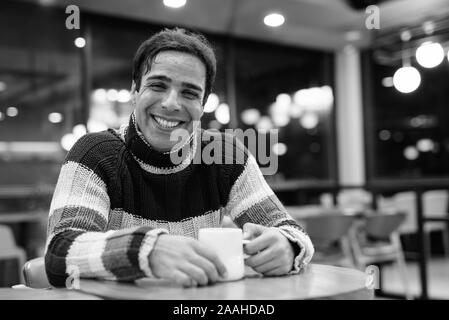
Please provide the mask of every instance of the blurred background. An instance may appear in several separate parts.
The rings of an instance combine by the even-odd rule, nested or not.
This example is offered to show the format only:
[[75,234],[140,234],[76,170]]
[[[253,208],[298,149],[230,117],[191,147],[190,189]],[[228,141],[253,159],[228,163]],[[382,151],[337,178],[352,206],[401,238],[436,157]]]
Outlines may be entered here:
[[[447,234],[449,169],[449,0],[126,0],[70,0],[3,0],[0,4],[0,223],[13,233],[13,246],[27,260],[43,255],[49,205],[61,165],[68,150],[84,133],[116,128],[127,121],[132,110],[130,95],[132,59],[140,43],[165,27],[180,26],[204,33],[213,45],[217,56],[218,70],[215,86],[205,108],[202,127],[215,129],[252,128],[265,135],[272,129],[278,129],[277,141],[269,143],[270,150],[279,156],[279,165],[276,174],[265,177],[281,201],[301,220],[311,212],[334,208],[345,214],[373,212],[406,212],[406,218],[397,231],[408,274],[407,289],[397,272],[394,263],[386,262],[381,271],[383,296],[400,297],[409,293],[420,298],[449,298],[449,238]],[[19,282],[20,263],[5,245],[0,244],[0,286],[10,286]],[[66,23],[73,13],[69,5],[79,7],[79,28],[67,28]],[[1,241],[7,243],[8,232],[3,232]]]

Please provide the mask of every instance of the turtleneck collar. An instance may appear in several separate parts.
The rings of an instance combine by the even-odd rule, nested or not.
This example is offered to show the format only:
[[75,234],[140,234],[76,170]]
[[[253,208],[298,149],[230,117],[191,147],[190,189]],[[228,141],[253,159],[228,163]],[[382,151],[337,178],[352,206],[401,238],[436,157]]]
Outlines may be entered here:
[[143,170],[156,174],[168,174],[177,172],[183,170],[193,161],[197,147],[197,132],[192,133],[189,139],[184,145],[173,151],[161,152],[154,149],[146,140],[144,136],[141,132],[135,119],[135,113],[133,112],[130,117],[128,125],[121,128],[120,133],[125,142],[126,145]]

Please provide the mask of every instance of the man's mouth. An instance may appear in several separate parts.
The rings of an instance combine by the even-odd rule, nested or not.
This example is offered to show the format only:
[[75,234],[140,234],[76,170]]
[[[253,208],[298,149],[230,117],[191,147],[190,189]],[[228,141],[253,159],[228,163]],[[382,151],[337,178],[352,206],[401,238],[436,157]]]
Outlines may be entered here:
[[179,127],[186,122],[182,121],[172,120],[165,119],[161,117],[155,115],[151,115],[151,117],[161,128],[166,129],[173,129]]

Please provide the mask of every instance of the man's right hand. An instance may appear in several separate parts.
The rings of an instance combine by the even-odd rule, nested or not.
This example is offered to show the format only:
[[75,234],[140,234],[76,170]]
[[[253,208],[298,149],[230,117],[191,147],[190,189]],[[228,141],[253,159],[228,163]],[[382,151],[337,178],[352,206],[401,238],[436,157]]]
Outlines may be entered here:
[[186,287],[200,285],[205,285],[209,283],[213,283],[226,276],[226,269],[223,263],[214,252],[205,245],[193,238],[187,237],[164,234],[159,236],[149,257],[149,261],[150,267],[154,275],[159,278],[168,279],[172,280],[178,284]]

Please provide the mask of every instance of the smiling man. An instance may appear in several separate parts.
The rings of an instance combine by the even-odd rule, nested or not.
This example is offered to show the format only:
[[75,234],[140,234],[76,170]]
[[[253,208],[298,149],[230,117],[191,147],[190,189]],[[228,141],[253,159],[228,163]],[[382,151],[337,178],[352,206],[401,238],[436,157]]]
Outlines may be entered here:
[[[199,127],[204,105],[212,88],[216,71],[215,55],[210,45],[203,36],[177,28],[172,30],[164,30],[142,43],[135,55],[133,67],[132,102],[135,108],[128,123],[117,131],[111,130],[88,134],[81,138],[69,152],[62,167],[50,208],[45,261],[48,279],[53,286],[64,286],[73,269],[82,277],[121,280],[133,280],[143,277],[157,277],[171,280],[183,286],[208,285],[226,276],[226,269],[213,250],[197,240],[199,228],[220,227],[224,217],[228,217],[245,232],[246,238],[251,239],[245,248],[247,255],[246,264],[264,275],[273,276],[297,272],[310,261],[314,251],[311,241],[300,226],[291,218],[265,181],[254,158],[235,137],[219,133],[210,134]],[[239,150],[244,156],[243,163],[224,164],[220,161],[210,164],[192,162],[199,149],[217,141],[223,142],[223,157],[237,155]],[[186,133],[181,144],[171,136],[178,130]],[[180,156],[182,161],[173,163],[173,155]]]

